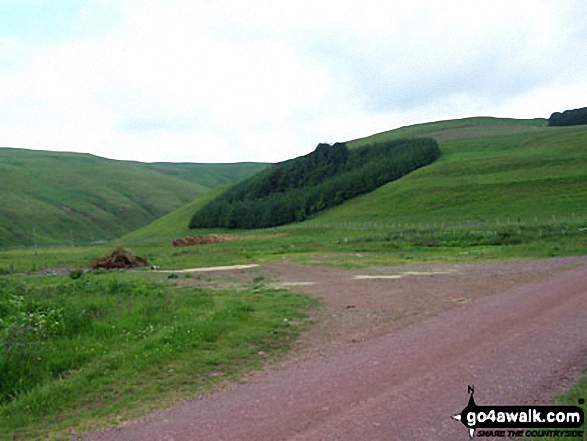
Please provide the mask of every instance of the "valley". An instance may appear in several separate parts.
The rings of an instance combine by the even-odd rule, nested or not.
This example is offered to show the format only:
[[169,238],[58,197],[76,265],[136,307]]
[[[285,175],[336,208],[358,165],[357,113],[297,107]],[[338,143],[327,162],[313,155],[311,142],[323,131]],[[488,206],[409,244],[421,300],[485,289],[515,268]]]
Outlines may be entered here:
[[[484,400],[505,403],[571,401],[585,392],[584,286],[587,246],[587,126],[550,127],[544,119],[522,120],[478,117],[414,125],[345,142],[350,152],[372,143],[419,137],[435,139],[441,152],[438,159],[378,188],[309,215],[306,220],[255,229],[189,228],[193,215],[232,186],[271,166],[267,164],[153,164],[127,163],[81,155],[0,150],[5,159],[0,164],[4,204],[0,212],[0,328],[7,344],[1,367],[4,379],[0,429],[10,439],[73,438],[86,434],[87,439],[145,439],[147,432],[174,439],[329,439],[354,439],[358,429],[376,439],[413,429],[413,437],[455,436],[466,429],[449,418],[466,404],[466,385],[474,382]],[[144,269],[124,271],[88,271],[92,261],[121,246],[149,261]],[[422,411],[430,423],[417,428],[403,408],[417,411],[421,395],[437,397]],[[172,241],[192,236],[202,245],[173,247]],[[259,431],[233,415],[246,411]],[[223,235],[240,240],[217,241]],[[245,406],[253,397],[260,405]],[[532,381],[528,369],[539,372]]]

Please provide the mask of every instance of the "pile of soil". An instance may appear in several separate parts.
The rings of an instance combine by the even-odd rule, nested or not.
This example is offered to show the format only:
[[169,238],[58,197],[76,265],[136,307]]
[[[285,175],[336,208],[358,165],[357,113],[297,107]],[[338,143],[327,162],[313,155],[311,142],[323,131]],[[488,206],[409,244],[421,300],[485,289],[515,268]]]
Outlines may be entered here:
[[242,239],[242,237],[234,235],[224,234],[209,234],[211,235],[195,236],[189,236],[187,237],[174,239],[171,244],[172,247],[183,247],[210,244],[220,243],[238,240]]
[[149,265],[149,262],[144,258],[136,255],[124,248],[121,247],[114,250],[111,255],[95,259],[92,263],[92,269],[126,269],[143,267]]

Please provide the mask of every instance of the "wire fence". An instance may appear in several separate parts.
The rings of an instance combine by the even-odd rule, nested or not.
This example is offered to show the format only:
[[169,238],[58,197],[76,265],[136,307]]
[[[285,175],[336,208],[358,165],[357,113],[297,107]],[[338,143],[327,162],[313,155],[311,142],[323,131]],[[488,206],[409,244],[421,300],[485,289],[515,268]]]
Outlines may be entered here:
[[[316,230],[323,231],[330,236],[337,235],[340,243],[350,242],[353,237],[376,238],[444,237],[454,236],[497,237],[505,234],[523,236],[545,237],[556,235],[587,235],[587,213],[570,212],[564,215],[559,214],[528,216],[507,216],[495,217],[490,220],[470,220],[419,222],[397,222],[385,220],[357,222],[344,221],[338,222],[327,222],[312,220],[282,226],[252,230],[239,230],[238,234],[269,234]],[[54,239],[39,234],[37,229],[32,229],[29,243],[17,247],[13,246],[0,247],[0,252],[19,250],[56,249],[72,247],[96,247],[117,245],[117,239],[97,239],[94,235],[90,238],[77,238],[75,232],[70,231],[68,237],[63,239],[63,243],[55,243]],[[172,239],[167,243],[159,237],[151,237],[128,242],[128,245],[140,245],[158,247],[168,247]],[[207,233],[200,231],[194,231],[194,235]]]

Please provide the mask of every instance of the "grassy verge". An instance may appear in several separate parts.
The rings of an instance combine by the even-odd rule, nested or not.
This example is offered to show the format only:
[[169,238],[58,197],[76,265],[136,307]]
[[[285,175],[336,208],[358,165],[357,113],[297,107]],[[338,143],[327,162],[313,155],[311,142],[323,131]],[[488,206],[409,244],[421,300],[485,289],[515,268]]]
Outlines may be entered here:
[[298,333],[303,323],[304,310],[314,302],[306,297],[268,288],[258,281],[241,289],[211,290],[184,283],[179,286],[161,275],[136,273],[100,273],[86,275],[74,280],[68,277],[0,277],[0,331],[2,338],[0,349],[0,433],[7,439],[26,439],[39,437],[62,438],[140,415],[145,412],[209,390],[282,354]]
[[[586,402],[587,398],[587,374],[576,384],[569,391],[562,395],[559,399],[559,403],[565,405],[579,405],[583,409],[583,413],[587,415],[587,406]],[[587,440],[587,428],[585,425],[581,428],[584,430],[584,436],[581,438],[577,438],[576,441],[582,441]]]
[[[586,402],[587,398],[587,375],[586,375],[568,391],[560,396],[558,399],[558,404],[565,405],[580,406],[583,410],[584,414],[587,414],[587,406]],[[565,438],[557,437],[556,438],[550,437],[533,438],[532,441],[551,441],[557,439],[563,439],[575,441],[583,441],[587,440],[587,429],[585,425],[580,429],[576,430],[583,430],[583,437],[563,437]]]

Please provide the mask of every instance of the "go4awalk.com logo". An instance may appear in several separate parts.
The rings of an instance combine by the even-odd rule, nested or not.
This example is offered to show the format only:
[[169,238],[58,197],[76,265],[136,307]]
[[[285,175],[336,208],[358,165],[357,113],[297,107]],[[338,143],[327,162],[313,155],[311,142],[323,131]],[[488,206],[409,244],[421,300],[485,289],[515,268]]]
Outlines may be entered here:
[[[474,401],[474,386],[468,386],[469,400],[468,404],[459,414],[453,415],[454,419],[460,421],[469,431],[470,439],[475,436],[482,437],[507,437],[511,438],[522,437],[532,438],[537,437],[567,438],[572,437],[583,437],[584,412],[581,407],[564,405],[554,406],[500,406],[496,405],[478,406]],[[578,404],[583,404],[585,400],[580,400]]]

